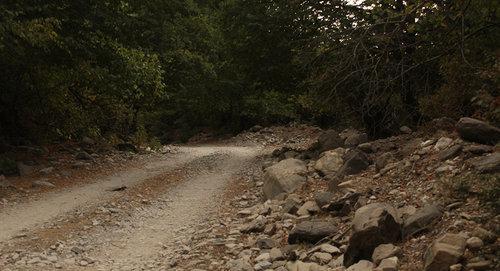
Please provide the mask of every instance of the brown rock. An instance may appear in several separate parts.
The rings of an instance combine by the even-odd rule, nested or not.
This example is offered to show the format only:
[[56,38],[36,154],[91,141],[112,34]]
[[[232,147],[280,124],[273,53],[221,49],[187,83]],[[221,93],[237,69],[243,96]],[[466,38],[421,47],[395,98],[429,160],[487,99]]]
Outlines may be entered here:
[[465,237],[457,234],[446,233],[446,234],[434,241],[426,252],[425,257],[425,262],[424,271],[448,271],[451,265],[458,263],[465,251],[466,241]]

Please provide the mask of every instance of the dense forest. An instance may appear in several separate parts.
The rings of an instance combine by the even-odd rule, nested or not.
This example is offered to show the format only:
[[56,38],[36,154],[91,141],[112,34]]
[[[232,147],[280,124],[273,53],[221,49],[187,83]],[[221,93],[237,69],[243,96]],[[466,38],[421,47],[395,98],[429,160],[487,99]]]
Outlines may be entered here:
[[23,0],[3,0],[0,5],[0,141],[16,144],[41,144],[55,141],[79,139],[86,136],[116,141],[141,142],[183,140],[203,129],[228,133],[248,128],[255,124],[268,125],[293,121],[304,121],[324,126],[354,126],[365,129],[373,136],[388,134],[403,125],[412,126],[433,118],[473,115],[499,125],[500,49],[500,2],[488,0],[376,0],[354,1],[337,0],[323,1],[295,0],[148,0],[31,1]]

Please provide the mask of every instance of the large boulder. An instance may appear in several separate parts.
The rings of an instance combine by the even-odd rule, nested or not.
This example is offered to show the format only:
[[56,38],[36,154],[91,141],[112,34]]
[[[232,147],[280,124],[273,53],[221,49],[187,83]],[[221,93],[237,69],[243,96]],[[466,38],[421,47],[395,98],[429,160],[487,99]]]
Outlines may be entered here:
[[323,152],[328,150],[332,150],[341,147],[343,147],[343,141],[336,130],[331,129],[324,132],[319,136],[317,145],[319,152]]
[[490,154],[490,155],[478,158],[473,161],[472,164],[476,169],[478,171],[481,173],[495,173],[500,172],[500,152],[496,152],[492,154]]
[[338,149],[327,151],[322,153],[320,158],[318,159],[314,165],[314,168],[322,174],[325,175],[334,175],[339,172],[344,163],[343,156],[346,150],[342,148],[336,148]]
[[500,141],[500,129],[485,122],[476,119],[464,117],[460,119],[456,125],[457,130],[460,136],[464,139],[470,141],[479,143],[486,144],[494,145]]
[[353,232],[349,241],[349,245],[344,256],[344,266],[348,267],[361,260],[367,260],[371,259],[374,250],[379,244],[394,243],[401,239],[401,219],[396,209],[391,205],[384,203],[373,203],[357,209],[353,221]]
[[370,161],[365,153],[359,150],[354,149],[349,151],[343,156],[343,160],[345,161],[341,169],[340,168],[340,173],[344,175],[351,175],[359,173],[366,169],[370,165]]
[[403,236],[408,237],[418,233],[427,229],[434,222],[441,217],[442,213],[439,207],[435,205],[427,205],[416,212],[405,220],[403,227]]
[[463,235],[447,233],[445,235],[439,238],[433,242],[426,252],[424,258],[425,263],[424,268],[425,271],[448,271],[451,265],[458,263],[465,251],[466,245],[466,239]]
[[276,164],[265,169],[263,191],[264,195],[266,199],[272,199],[279,195],[284,193],[286,194],[290,193],[294,191],[302,185],[306,180],[306,174],[307,170],[304,162],[297,159],[292,158],[283,160]]
[[327,237],[337,232],[338,230],[334,222],[330,220],[315,219],[301,222],[294,227],[289,234],[288,239],[288,244],[296,244],[302,242],[311,243],[315,243],[326,237]]

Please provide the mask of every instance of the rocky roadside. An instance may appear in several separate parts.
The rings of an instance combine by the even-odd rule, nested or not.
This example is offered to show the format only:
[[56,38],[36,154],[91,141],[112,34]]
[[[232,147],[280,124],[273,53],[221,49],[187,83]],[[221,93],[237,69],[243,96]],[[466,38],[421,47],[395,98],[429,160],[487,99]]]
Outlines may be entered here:
[[[184,254],[171,259],[171,265],[165,270],[298,271],[334,270],[367,271],[423,270],[427,271],[500,270],[499,239],[499,223],[500,151],[497,145],[500,139],[500,129],[471,118],[463,118],[458,122],[448,119],[435,120],[419,132],[403,126],[400,135],[369,142],[367,134],[351,129],[339,133],[333,130],[324,131],[312,144],[305,140],[285,144],[262,161],[263,167],[253,171],[252,177],[233,183],[218,217],[211,220],[187,242],[189,247]],[[260,138],[260,127],[239,137]]]

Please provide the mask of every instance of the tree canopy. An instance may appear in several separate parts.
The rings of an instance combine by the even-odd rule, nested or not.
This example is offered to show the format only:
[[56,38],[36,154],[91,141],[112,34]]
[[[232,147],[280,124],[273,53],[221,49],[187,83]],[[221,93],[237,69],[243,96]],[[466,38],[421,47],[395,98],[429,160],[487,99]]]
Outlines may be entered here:
[[451,117],[475,114],[498,124],[500,120],[499,99],[499,2],[484,0],[367,0],[363,1],[249,0],[202,1],[196,0],[131,0],[47,1],[5,0],[0,5],[0,138],[15,143],[75,139],[88,136],[140,141],[157,138],[165,142],[185,138],[203,128],[233,132],[258,124],[282,123],[295,120],[312,122],[323,126],[348,125],[365,128],[374,136],[390,133],[403,124],[415,125],[427,119],[444,116]]

